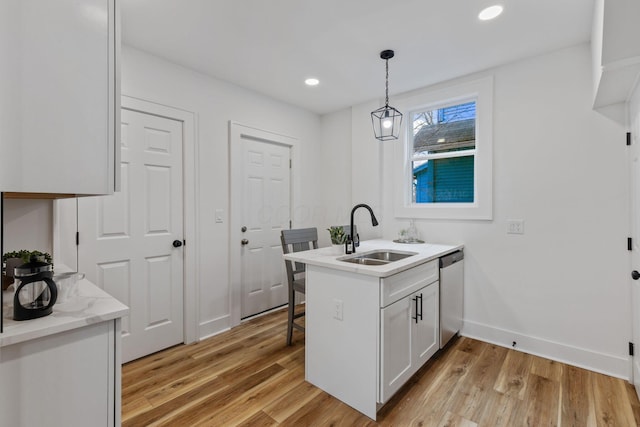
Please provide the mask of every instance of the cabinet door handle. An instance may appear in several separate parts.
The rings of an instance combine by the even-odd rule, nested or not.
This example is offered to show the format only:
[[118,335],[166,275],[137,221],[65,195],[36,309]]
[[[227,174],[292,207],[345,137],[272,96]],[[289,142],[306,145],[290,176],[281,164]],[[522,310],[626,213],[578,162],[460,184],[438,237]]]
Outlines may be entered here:
[[[419,316],[420,320],[423,320],[423,297],[422,292],[420,295],[416,297],[418,299],[419,297],[420,303],[420,309],[419,314],[416,314]],[[417,307],[416,308],[417,310]],[[416,322],[417,324],[417,321]]]
[[416,298],[412,298],[412,302],[413,300],[415,303],[415,316],[412,316],[412,319],[414,319],[416,324],[418,323],[418,296],[414,297]]

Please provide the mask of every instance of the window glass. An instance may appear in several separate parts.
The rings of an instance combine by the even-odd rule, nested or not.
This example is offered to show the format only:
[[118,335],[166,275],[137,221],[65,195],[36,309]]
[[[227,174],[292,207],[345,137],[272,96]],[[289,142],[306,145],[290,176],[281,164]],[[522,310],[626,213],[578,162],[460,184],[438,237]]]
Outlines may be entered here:
[[470,101],[435,109],[423,109],[411,113],[412,137],[411,163],[412,167],[412,203],[474,203],[474,172],[476,132],[476,101]]

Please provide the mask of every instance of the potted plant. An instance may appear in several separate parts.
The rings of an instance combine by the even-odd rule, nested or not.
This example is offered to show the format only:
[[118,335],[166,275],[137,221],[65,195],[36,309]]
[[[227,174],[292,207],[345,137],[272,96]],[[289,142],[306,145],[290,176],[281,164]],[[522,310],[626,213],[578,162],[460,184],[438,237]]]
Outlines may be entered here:
[[342,226],[332,226],[326,230],[328,230],[330,234],[331,242],[334,248],[334,252],[339,254],[343,253],[343,248],[347,237],[345,232]]
[[39,261],[43,261],[52,264],[52,258],[49,253],[33,250],[33,251],[22,249],[22,250],[7,252],[3,254],[2,259],[5,269],[2,280],[2,286],[3,290],[7,288],[12,282],[13,284],[14,269],[22,264],[29,262],[32,257],[36,257]]

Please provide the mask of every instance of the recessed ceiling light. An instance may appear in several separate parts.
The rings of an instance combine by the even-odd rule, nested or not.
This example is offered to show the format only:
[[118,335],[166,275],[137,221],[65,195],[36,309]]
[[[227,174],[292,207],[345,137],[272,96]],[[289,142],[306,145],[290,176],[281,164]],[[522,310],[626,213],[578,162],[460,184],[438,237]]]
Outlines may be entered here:
[[315,86],[319,84],[319,80],[316,78],[308,78],[305,80],[305,84],[309,86]]
[[490,20],[495,18],[500,15],[503,11],[503,7],[500,5],[494,5],[484,9],[479,13],[478,18],[481,20]]

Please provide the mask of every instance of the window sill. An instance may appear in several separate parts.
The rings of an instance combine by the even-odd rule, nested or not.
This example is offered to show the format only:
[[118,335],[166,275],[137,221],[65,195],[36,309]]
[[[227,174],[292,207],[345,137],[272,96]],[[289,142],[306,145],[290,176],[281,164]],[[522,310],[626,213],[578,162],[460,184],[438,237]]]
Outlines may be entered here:
[[396,206],[394,214],[398,218],[432,219],[455,220],[487,220],[489,221],[493,219],[491,206],[483,206],[482,204],[468,203],[440,203],[438,204],[414,204],[406,206]]

